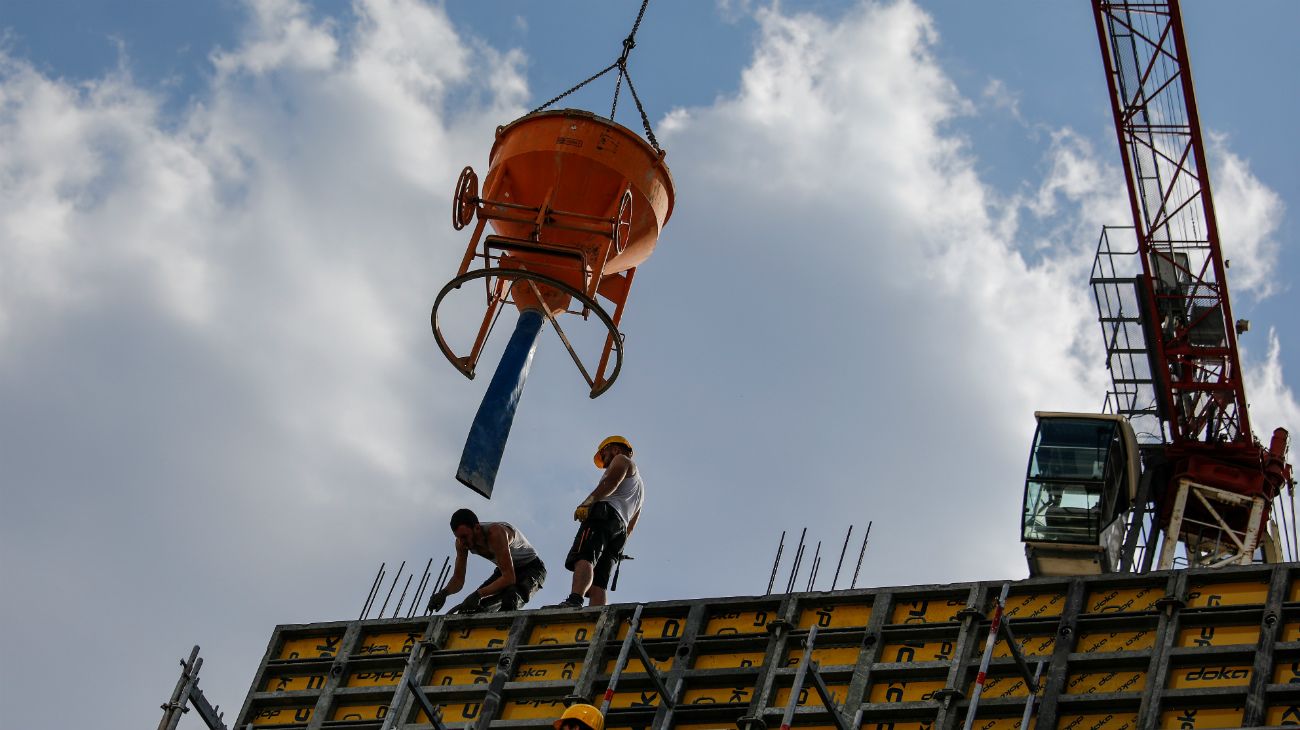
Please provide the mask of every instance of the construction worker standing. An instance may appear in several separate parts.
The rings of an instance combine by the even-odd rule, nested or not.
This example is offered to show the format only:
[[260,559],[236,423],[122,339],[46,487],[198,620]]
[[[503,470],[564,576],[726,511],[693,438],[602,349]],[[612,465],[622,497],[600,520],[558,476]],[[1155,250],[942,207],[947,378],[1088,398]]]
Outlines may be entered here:
[[591,704],[574,704],[567,708],[560,718],[553,723],[554,730],[603,730],[604,720],[599,710]]
[[475,513],[463,507],[452,514],[450,525],[455,537],[456,561],[453,574],[444,588],[431,596],[428,605],[429,612],[440,610],[448,597],[460,591],[464,584],[468,554],[472,552],[495,563],[496,567],[492,574],[460,604],[448,613],[471,613],[518,609],[530,599],[544,583],[546,572],[543,562],[522,532],[507,522],[480,523]]
[[591,606],[606,605],[606,591],[616,561],[620,559],[625,542],[636,526],[644,500],[644,485],[637,467],[632,459],[633,449],[627,438],[615,435],[602,441],[593,458],[597,467],[605,470],[595,489],[575,510],[574,517],[581,524],[565,562],[565,567],[573,572],[572,593],[557,607],[582,607],[585,597],[589,597]]

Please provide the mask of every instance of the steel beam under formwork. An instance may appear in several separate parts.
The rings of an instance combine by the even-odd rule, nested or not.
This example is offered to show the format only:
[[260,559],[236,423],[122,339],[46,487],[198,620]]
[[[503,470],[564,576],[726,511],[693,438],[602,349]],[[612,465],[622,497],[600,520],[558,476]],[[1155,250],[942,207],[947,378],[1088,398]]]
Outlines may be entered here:
[[[477,615],[290,625],[276,628],[236,727],[273,725],[282,730],[346,727],[350,730],[430,730],[432,708],[447,728],[548,730],[569,702],[597,703],[612,689],[606,728],[776,728],[793,698],[792,727],[925,727],[955,730],[971,712],[971,698],[1002,581],[645,603],[636,630],[628,624],[637,606],[616,605],[578,610],[552,609]],[[1005,633],[990,655],[973,727],[1017,728],[1032,695],[1031,722],[1036,729],[1094,727],[1100,730],[1177,725],[1182,715],[1221,727],[1282,726],[1300,712],[1300,566],[1292,563],[1100,576],[1011,581],[1003,605],[1004,624],[1014,626],[1012,652]],[[821,680],[796,681],[797,665],[816,627],[811,656]],[[1024,671],[1044,663],[1038,693]],[[626,643],[628,657],[617,680],[618,652]],[[421,707],[410,680],[428,703]]]

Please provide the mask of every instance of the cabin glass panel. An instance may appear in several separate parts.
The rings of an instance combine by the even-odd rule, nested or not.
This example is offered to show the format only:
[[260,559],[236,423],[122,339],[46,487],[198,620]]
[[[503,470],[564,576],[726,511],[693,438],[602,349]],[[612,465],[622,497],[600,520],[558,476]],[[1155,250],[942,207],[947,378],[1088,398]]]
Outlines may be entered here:
[[1120,487],[1124,464],[1124,453],[1118,425],[1115,421],[1050,417],[1040,420],[1029,462],[1022,520],[1022,541],[1099,545],[1101,529],[1121,505],[1117,504],[1123,493]]

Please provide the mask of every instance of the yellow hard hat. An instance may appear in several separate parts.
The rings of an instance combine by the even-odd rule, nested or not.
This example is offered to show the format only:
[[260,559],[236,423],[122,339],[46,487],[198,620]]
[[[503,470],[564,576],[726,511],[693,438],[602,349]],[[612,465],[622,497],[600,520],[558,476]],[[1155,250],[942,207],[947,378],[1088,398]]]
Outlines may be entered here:
[[603,730],[604,721],[599,709],[589,704],[574,704],[567,708],[559,719],[553,723],[553,727],[558,730],[565,720],[572,719],[582,723],[592,730]]
[[601,442],[593,458],[595,465],[599,468],[604,469],[606,465],[601,458],[601,453],[605,447],[611,444],[620,444],[626,447],[630,454],[633,450],[632,444],[624,437],[619,435],[611,435]]

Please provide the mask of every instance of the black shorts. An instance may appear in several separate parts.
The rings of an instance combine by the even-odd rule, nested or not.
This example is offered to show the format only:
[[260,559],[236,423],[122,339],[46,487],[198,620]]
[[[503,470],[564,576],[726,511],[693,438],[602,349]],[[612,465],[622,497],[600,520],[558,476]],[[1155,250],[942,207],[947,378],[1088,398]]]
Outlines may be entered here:
[[565,567],[572,571],[578,560],[585,560],[593,564],[594,569],[593,584],[606,590],[616,561],[624,546],[626,539],[626,532],[621,518],[609,503],[601,501],[592,506],[587,517],[580,527],[565,561]]
[[[515,566],[516,583],[491,596],[483,598],[481,611],[516,610],[526,603],[542,586],[546,577],[546,570],[542,560],[538,558],[522,566]],[[500,569],[496,568],[490,576],[478,587],[481,589],[501,577]]]

